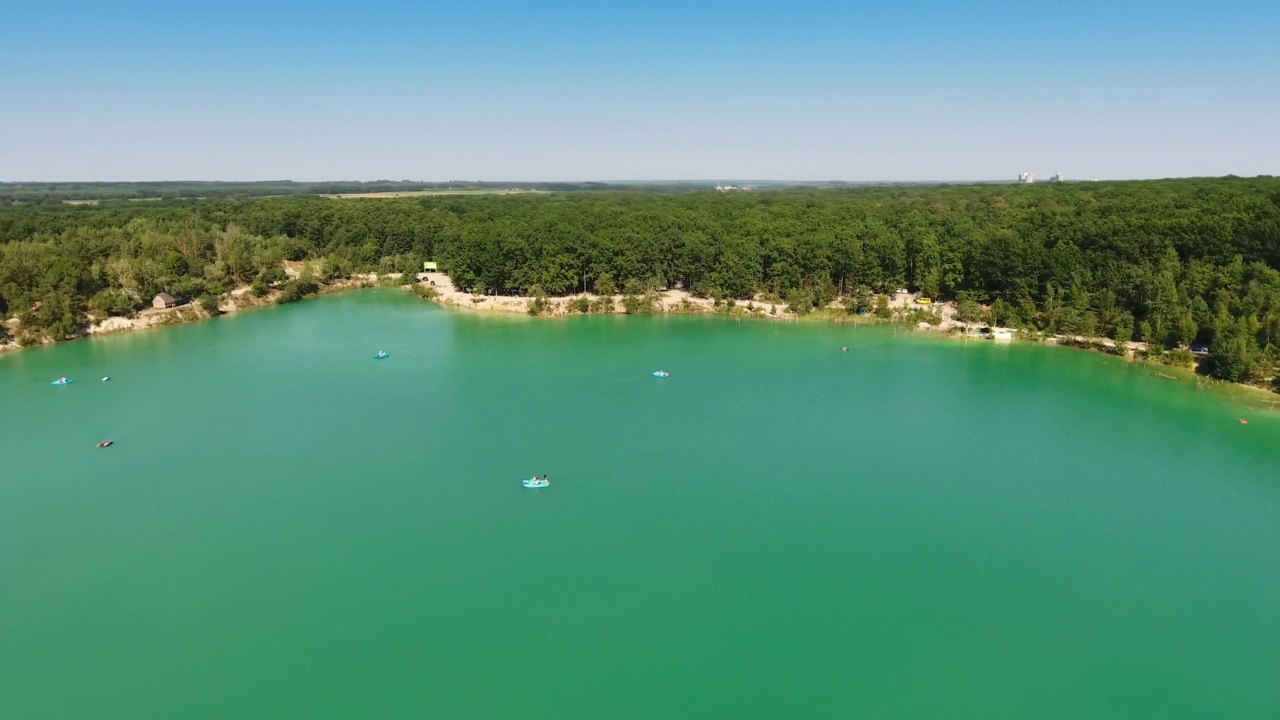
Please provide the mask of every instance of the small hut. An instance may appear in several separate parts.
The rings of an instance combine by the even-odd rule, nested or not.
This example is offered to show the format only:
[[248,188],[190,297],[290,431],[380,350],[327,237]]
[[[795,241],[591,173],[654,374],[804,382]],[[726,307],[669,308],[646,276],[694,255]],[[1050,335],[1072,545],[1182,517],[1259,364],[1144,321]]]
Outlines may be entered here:
[[167,293],[162,292],[156,295],[153,300],[152,304],[154,309],[166,309],[175,307],[180,304],[177,298]]

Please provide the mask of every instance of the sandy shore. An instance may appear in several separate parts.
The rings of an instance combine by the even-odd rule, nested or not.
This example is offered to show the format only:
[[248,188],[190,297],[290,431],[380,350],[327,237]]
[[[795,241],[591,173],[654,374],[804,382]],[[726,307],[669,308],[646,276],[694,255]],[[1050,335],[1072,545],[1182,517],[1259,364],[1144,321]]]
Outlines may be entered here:
[[[527,315],[532,296],[511,296],[478,295],[458,290],[445,272],[417,274],[418,284],[436,291],[432,301],[444,306],[471,311]],[[194,302],[174,308],[141,310],[133,317],[91,318],[81,337],[144,330],[207,319],[212,316]],[[915,303],[914,295],[898,293],[888,296],[890,309],[900,313],[913,309],[927,309],[941,318],[940,324],[918,323],[915,329],[955,337],[969,337],[980,328],[988,327],[986,323],[966,323],[956,320],[956,303],[944,302],[926,306]],[[656,294],[656,311],[670,314],[711,314],[725,311],[708,298],[701,298],[679,289],[667,289]],[[799,318],[790,312],[786,303],[757,298],[735,301],[731,315],[793,321]],[[281,292],[273,290],[261,299],[251,294],[249,286],[241,286],[219,299],[218,314],[230,314],[257,307],[275,305]],[[1109,339],[1056,335],[1035,338],[1046,343],[1098,348],[1115,353],[1115,342]],[[377,274],[366,274],[321,285],[320,295],[377,285],[380,279]],[[582,297],[597,305],[603,296],[588,293],[565,297],[548,297],[544,316],[571,316],[570,303]],[[815,313],[814,319],[842,320],[851,319],[839,299],[827,305],[828,313]],[[4,323],[11,337],[0,339],[0,353],[22,348],[15,341],[17,327],[14,320]],[[1019,332],[1011,328],[991,328],[991,336],[1015,338]],[[1146,343],[1132,342],[1127,345],[1127,359],[1146,350]],[[625,314],[622,294],[612,296],[612,314]],[[286,274],[295,279],[301,272],[301,263],[287,263]],[[393,279],[401,278],[399,273],[384,276]]]
[[[101,335],[143,331],[161,327],[180,325],[215,317],[194,302],[178,306],[165,309],[147,308],[139,311],[132,317],[114,316],[96,319],[92,314],[76,339]],[[246,285],[234,289],[218,300],[218,315],[232,314],[250,309],[278,304],[281,291],[273,288],[264,297],[257,297],[252,294],[250,286]],[[374,286],[379,278],[376,274],[355,276],[320,285],[319,295]],[[0,353],[19,350],[24,347],[15,341],[20,328],[16,318],[12,318],[2,323],[8,337],[0,338]],[[298,277],[299,273],[296,268],[286,266],[286,275],[291,279]],[[47,340],[35,346],[50,344],[54,341]]]
[[[477,295],[457,289],[446,273],[433,272],[418,274],[419,283],[430,286],[438,294],[434,301],[446,306],[475,311],[520,314],[527,314],[532,297],[520,295]],[[918,329],[945,331],[962,331],[984,327],[986,323],[963,323],[955,320],[956,308],[955,303],[916,304],[912,295],[890,295],[889,306],[891,310],[927,309],[943,318],[939,325],[925,324]],[[714,313],[717,309],[712,298],[701,298],[681,289],[667,289],[657,293],[657,310],[663,313]],[[792,320],[796,319],[785,302],[765,299],[758,295],[750,300],[736,300],[734,307],[747,316]],[[595,304],[603,297],[590,293],[546,298],[548,306],[543,316],[562,316],[574,314],[569,308],[571,302],[581,297]],[[614,314],[625,314],[622,294],[612,296]],[[827,306],[828,310],[844,312],[845,307],[838,298]]]
[[[419,283],[432,287],[437,293],[436,302],[447,306],[476,311],[521,314],[528,314],[529,303],[534,299],[529,296],[505,295],[478,295],[458,290],[445,272],[419,273]],[[658,294],[658,304],[661,312],[713,312],[715,303],[710,298],[697,298],[682,290],[667,290]],[[569,305],[573,300],[584,297],[593,302],[599,301],[603,296],[588,293],[565,297],[547,297],[548,309],[542,315],[551,316],[570,315]],[[613,314],[623,314],[622,294],[611,296],[614,302]],[[784,305],[778,305],[777,313],[781,313]]]
[[[939,324],[921,322],[916,325],[915,330],[935,333],[945,337],[968,338],[986,327],[987,333],[980,336],[988,339],[1009,340],[1026,336],[1015,328],[993,327],[984,322],[963,322],[957,319],[957,304],[953,302],[937,302],[926,305],[917,304],[915,294],[895,293],[887,296],[890,310],[900,314],[912,309],[925,309],[942,318]],[[458,290],[445,272],[418,273],[418,283],[431,287],[437,294],[433,301],[445,306],[473,311],[515,314],[527,314],[532,297],[519,295],[478,295]],[[661,313],[710,314],[717,311],[713,299],[696,297],[683,290],[669,289],[657,293],[657,309]],[[740,316],[780,320],[798,320],[786,303],[764,300],[757,295],[753,300],[737,300],[735,308]],[[1046,343],[1103,350],[1115,354],[1116,342],[1108,338],[1061,335],[1033,335],[1029,338]],[[547,297],[547,308],[541,316],[555,317],[574,314],[568,305],[577,298],[585,298],[594,304],[602,297],[587,293],[564,297]],[[837,315],[818,313],[811,317],[819,320],[845,318],[845,307],[838,298],[826,307]],[[1148,349],[1145,342],[1127,342],[1124,358],[1131,360]],[[621,295],[613,295],[613,314],[625,314]]]

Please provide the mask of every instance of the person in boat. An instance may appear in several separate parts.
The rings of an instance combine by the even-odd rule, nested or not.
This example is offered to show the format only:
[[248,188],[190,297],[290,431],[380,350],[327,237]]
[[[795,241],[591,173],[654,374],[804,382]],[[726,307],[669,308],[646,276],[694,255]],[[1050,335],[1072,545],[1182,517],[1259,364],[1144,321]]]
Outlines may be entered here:
[[549,484],[548,475],[544,474],[541,481],[545,484]]

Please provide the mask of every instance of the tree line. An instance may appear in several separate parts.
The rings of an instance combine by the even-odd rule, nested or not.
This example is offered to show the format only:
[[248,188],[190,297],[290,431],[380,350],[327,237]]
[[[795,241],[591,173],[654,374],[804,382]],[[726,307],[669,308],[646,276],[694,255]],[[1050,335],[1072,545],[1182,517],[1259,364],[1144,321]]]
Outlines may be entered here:
[[334,181],[312,182],[277,181],[241,182],[211,181],[92,182],[18,182],[0,183],[0,207],[125,200],[166,200],[240,197],[244,198],[282,196],[355,194],[431,191],[487,191],[517,189],[556,192],[591,191],[617,191],[682,192],[708,189],[708,184],[682,183],[642,183],[638,184],[585,182],[503,182],[458,180],[446,182],[427,182],[378,180],[374,181]]
[[516,195],[434,196],[342,202],[313,196],[0,207],[0,309],[58,337],[73,335],[86,314],[126,313],[162,290],[186,297],[213,296],[277,272],[282,260],[321,260],[326,277],[357,271],[413,271],[436,259],[461,288],[488,294],[524,294],[534,287],[552,295],[587,293],[607,287],[683,287],[699,295],[728,298],[774,295],[801,313],[843,296],[849,306],[866,306],[872,295],[902,288],[961,303],[968,314],[981,306],[994,323],[1052,333],[1145,340],[1155,349],[1204,344],[1212,350],[1206,370],[1223,379],[1252,382],[1274,375],[1280,351],[1280,179],[1230,178],[1129,182],[782,190],[744,193],[610,191]]

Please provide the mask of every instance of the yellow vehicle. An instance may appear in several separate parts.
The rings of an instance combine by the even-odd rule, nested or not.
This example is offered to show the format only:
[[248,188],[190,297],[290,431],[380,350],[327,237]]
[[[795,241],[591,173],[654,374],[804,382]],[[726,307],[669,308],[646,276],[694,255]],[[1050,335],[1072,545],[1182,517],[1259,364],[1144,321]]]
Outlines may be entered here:
[[915,300],[915,304],[926,305],[931,305],[933,301],[929,298],[925,297],[920,297]]

